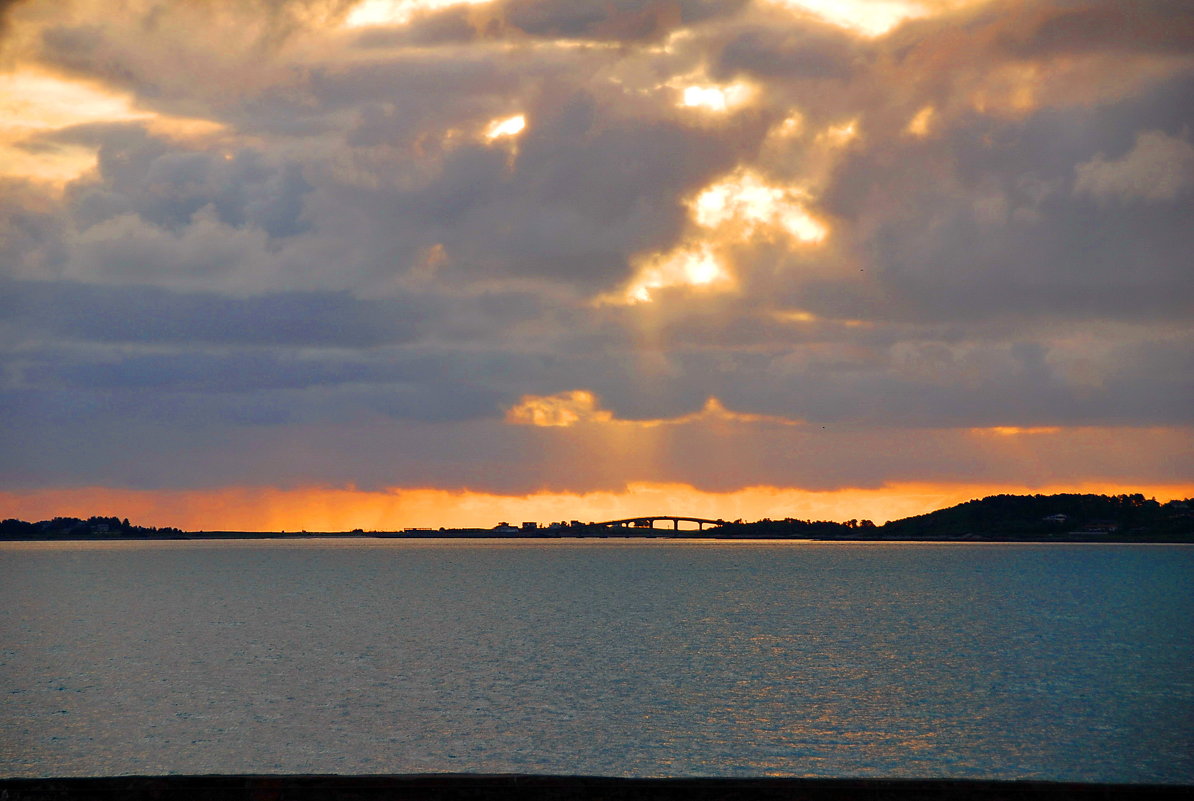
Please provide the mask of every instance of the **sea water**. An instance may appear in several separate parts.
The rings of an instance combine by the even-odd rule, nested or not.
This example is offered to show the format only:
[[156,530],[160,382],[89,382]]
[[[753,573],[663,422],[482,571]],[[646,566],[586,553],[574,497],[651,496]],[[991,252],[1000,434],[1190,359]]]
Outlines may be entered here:
[[191,773],[341,773],[499,772],[642,776],[974,777],[1123,782],[1194,783],[1194,546],[636,541],[360,540],[0,543],[0,776],[46,776]]

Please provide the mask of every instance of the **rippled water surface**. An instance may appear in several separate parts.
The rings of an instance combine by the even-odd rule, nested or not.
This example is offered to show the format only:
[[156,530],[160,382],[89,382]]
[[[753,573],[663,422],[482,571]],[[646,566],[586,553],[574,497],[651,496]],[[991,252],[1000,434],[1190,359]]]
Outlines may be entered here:
[[154,773],[311,772],[323,773],[525,772],[638,775],[949,776],[1194,783],[1194,547],[1178,546],[839,544],[632,541],[470,542],[323,541],[0,544],[0,776]]

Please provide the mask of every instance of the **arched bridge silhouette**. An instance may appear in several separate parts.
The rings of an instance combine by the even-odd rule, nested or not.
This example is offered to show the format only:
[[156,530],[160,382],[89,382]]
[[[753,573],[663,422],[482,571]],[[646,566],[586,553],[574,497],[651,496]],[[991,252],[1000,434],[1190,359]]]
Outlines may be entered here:
[[591,525],[602,527],[612,527],[648,529],[654,529],[654,523],[661,520],[673,522],[673,530],[678,531],[680,521],[698,523],[698,530],[703,530],[705,525],[716,526],[724,525],[726,521],[719,519],[715,520],[695,517],[670,515],[654,515],[599,522]]

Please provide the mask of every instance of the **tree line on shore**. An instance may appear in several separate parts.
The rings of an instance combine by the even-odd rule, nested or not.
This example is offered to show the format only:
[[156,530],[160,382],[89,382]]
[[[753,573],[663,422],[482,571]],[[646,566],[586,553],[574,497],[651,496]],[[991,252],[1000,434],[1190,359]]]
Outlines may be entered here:
[[86,519],[71,517],[57,517],[37,522],[28,522],[16,519],[6,519],[0,522],[0,539],[19,540],[49,539],[103,539],[154,538],[183,536],[185,532],[175,527],[149,527],[130,524],[128,518],[93,516]]
[[[997,495],[970,501],[944,509],[878,525],[868,520],[820,521],[793,519],[730,522],[698,532],[635,528],[609,528],[586,524],[518,531],[519,536],[566,537],[595,536],[701,536],[736,539],[757,538],[851,540],[1010,540],[1155,541],[1194,542],[1194,498],[1161,502],[1136,494],[1108,495],[1082,494],[1030,495]],[[169,527],[132,526],[127,518],[95,516],[85,519],[63,516],[37,522],[9,519],[0,521],[0,540],[153,539],[210,536]],[[489,529],[438,529],[405,534],[409,536],[497,536]],[[401,537],[404,533],[364,532],[357,528],[351,535],[384,534]]]

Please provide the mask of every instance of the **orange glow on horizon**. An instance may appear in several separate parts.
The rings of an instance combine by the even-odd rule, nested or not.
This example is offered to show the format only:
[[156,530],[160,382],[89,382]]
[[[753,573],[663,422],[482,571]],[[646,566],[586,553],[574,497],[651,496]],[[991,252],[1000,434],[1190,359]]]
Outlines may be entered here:
[[727,492],[706,492],[685,484],[637,482],[621,490],[580,493],[546,491],[525,495],[501,495],[481,492],[418,488],[369,491],[350,488],[305,488],[291,489],[236,487],[202,490],[130,490],[95,487],[0,492],[0,517],[35,521],[60,516],[87,517],[94,515],[128,517],[133,524],[210,531],[392,531],[410,527],[492,527],[499,522],[578,520],[586,522],[654,514],[677,514],[728,520],[782,519],[786,517],[820,520],[870,519],[879,524],[995,494],[1138,493],[1163,501],[1194,496],[1194,485],[1126,485],[1095,483],[1034,487],[1003,485],[904,483],[875,488],[848,488],[821,490],[759,486]]
[[1042,426],[1030,427],[1008,426],[996,426],[985,428],[974,428],[970,430],[974,433],[981,435],[1010,436],[1048,434],[1056,434],[1061,432],[1063,428],[1056,426]]

